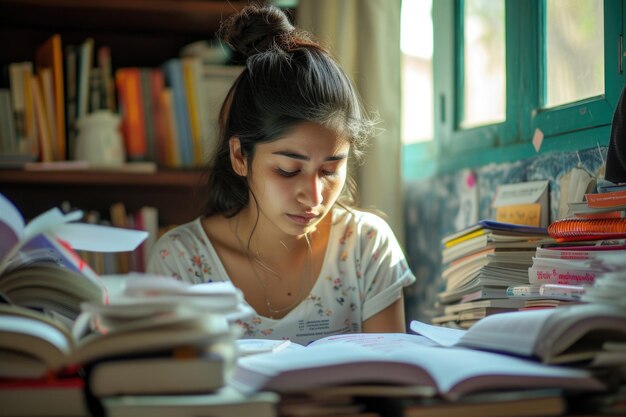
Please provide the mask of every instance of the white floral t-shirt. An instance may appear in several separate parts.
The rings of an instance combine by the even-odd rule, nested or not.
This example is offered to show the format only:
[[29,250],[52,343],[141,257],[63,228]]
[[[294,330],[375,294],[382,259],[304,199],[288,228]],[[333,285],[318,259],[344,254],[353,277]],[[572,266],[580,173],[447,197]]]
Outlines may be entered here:
[[[403,253],[393,233],[385,221],[372,213],[337,208],[332,211],[333,221],[327,247],[320,273],[308,296],[282,319],[273,319],[259,315],[240,322],[246,338],[288,339],[294,342],[306,345],[312,341],[330,335],[362,331],[362,323],[387,307],[401,297],[402,289],[415,281],[415,277],[409,269]],[[203,229],[200,218],[172,229],[159,239],[152,251],[148,271],[169,276],[192,283],[230,281],[222,263]]]

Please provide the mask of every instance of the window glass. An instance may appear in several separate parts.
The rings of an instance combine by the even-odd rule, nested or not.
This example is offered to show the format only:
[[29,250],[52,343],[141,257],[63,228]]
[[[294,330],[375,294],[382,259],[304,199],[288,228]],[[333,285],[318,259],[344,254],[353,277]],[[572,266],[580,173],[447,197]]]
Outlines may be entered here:
[[603,0],[546,0],[546,32],[545,52],[546,74],[544,107],[552,107],[604,94],[604,25]]
[[433,139],[434,133],[433,90],[433,74],[432,67],[433,45],[432,0],[403,0],[402,4],[401,19],[402,85],[402,139],[404,144],[429,141]]
[[463,17],[464,62],[463,71],[463,109],[460,123],[461,127],[466,128],[505,121],[506,111],[505,20],[505,0],[464,0]]

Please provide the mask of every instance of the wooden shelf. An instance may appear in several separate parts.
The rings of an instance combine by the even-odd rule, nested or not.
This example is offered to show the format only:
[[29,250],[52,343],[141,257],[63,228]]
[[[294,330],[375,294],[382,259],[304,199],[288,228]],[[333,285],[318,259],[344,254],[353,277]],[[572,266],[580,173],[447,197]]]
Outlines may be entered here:
[[61,35],[63,45],[79,45],[88,37],[93,37],[96,46],[106,45],[112,50],[112,67],[144,66],[153,67],[161,65],[164,61],[179,54],[182,47],[196,41],[214,39],[223,19],[245,7],[249,2],[232,0],[0,0],[0,55],[0,64],[5,65],[11,62],[33,61],[35,49],[52,35],[57,33]]
[[15,170],[0,170],[0,192],[9,198],[20,210],[27,219],[53,207],[59,207],[66,201],[78,208],[85,210],[96,210],[106,218],[111,204],[122,201],[130,212],[135,212],[145,205],[158,207],[160,220],[162,225],[178,224],[190,221],[201,214],[202,195],[204,171],[162,171],[155,173],[125,173],[106,171],[50,171],[42,172]]

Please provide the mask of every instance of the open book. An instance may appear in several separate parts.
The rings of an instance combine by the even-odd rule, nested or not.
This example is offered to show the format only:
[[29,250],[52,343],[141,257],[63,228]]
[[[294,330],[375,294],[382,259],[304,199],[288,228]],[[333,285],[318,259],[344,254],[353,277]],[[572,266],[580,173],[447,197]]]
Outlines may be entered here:
[[84,301],[102,302],[106,296],[105,288],[97,274],[77,255],[73,249],[103,252],[126,251],[135,249],[147,236],[146,232],[73,222],[81,219],[82,215],[80,211],[64,214],[56,207],[32,219],[27,225],[17,208],[0,193],[0,292],[6,302],[40,310],[55,312],[70,321],[74,320],[80,312],[80,303]]
[[626,340],[626,315],[623,309],[613,306],[597,304],[579,304],[559,308],[522,311],[498,314],[483,318],[466,331],[439,327],[416,321],[411,322],[411,330],[441,345],[489,350],[538,359],[546,363],[564,363],[591,360],[602,350],[603,343]]
[[267,390],[283,393],[300,392],[322,387],[355,384],[387,384],[426,387],[448,399],[454,400],[467,394],[499,389],[556,388],[582,390],[599,390],[604,386],[584,370],[555,367],[504,355],[474,350],[436,347],[431,341],[418,335],[396,334],[348,334],[320,339],[308,345],[304,350],[286,350],[243,357],[239,360],[231,378],[231,385],[245,393],[250,393]]

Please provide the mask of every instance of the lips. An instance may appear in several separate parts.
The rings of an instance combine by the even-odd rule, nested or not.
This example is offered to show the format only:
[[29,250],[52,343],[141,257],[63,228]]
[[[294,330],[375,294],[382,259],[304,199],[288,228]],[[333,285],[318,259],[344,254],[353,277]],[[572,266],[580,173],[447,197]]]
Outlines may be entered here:
[[311,223],[315,221],[319,216],[314,214],[287,214],[288,217],[293,221],[299,224],[306,225]]

